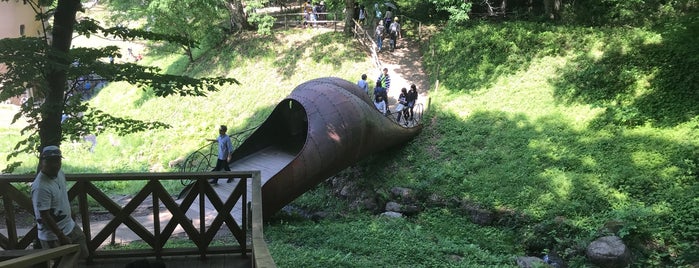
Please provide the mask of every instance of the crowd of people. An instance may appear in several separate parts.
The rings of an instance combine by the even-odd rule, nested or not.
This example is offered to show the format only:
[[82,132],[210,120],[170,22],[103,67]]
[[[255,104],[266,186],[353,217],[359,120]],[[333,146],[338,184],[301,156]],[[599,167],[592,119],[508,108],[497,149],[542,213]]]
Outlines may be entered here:
[[[386,67],[384,68],[381,74],[377,77],[373,90],[370,92],[366,74],[362,74],[361,79],[357,82],[357,86],[364,90],[366,94],[373,98],[374,104],[376,108],[379,112],[389,117],[392,113],[389,107],[390,107],[388,95],[391,85],[391,78]],[[415,84],[411,84],[410,89],[402,88],[396,105],[395,104],[396,120],[398,123],[402,123],[407,126],[409,121],[414,120],[414,109],[418,96],[417,88]]]
[[319,3],[313,3],[309,0],[305,1],[302,6],[303,20],[303,27],[306,28],[307,26],[314,27],[318,25],[317,21],[327,21],[326,7],[324,1],[320,1]]

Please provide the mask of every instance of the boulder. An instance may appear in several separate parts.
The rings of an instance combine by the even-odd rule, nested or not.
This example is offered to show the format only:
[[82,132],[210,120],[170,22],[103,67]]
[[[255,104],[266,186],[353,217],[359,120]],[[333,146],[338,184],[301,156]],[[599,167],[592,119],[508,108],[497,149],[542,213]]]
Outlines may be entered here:
[[549,266],[543,259],[536,257],[525,256],[521,256],[516,258],[516,262],[519,267],[523,268],[544,267],[549,267]]
[[401,218],[403,215],[401,213],[390,211],[388,211],[381,214],[381,215],[386,217],[393,218]]
[[609,268],[626,267],[630,264],[631,258],[629,250],[620,237],[616,236],[605,236],[597,239],[589,244],[586,250],[586,254],[589,261],[603,268]]
[[400,200],[412,200],[414,199],[413,190],[408,188],[400,187],[394,187],[390,190],[393,197],[394,197]]
[[398,203],[391,201],[392,202],[388,202],[385,207],[385,210],[389,212],[401,212],[401,205]]

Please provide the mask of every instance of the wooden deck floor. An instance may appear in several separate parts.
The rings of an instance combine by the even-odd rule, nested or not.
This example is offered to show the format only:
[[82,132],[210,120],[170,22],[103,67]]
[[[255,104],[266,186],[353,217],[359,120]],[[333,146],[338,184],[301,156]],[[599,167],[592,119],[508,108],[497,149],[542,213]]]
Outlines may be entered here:
[[[197,256],[189,256],[163,257],[162,262],[168,268],[186,268],[209,267],[216,268],[220,267],[233,268],[247,268],[252,267],[252,256],[243,256],[237,253],[236,254],[214,255],[207,256],[207,259],[202,260]],[[86,268],[124,268],[128,264],[135,261],[147,261],[154,262],[155,258],[149,258],[121,259],[98,259],[90,264],[82,263],[77,267]],[[136,266],[140,268],[144,266]],[[159,267],[157,266],[149,266],[152,267]]]
[[[261,174],[261,181],[262,185],[292,161],[295,156],[276,147],[268,147],[244,158],[230,164],[231,171],[241,171],[260,170]],[[228,198],[239,182],[238,180],[228,183],[225,179],[220,181],[213,187],[222,199]],[[205,204],[207,219],[213,219],[217,213],[213,206],[207,199]],[[197,199],[187,212],[187,215],[193,218],[197,218],[199,214],[199,205]],[[239,225],[241,221],[240,217],[242,208],[242,204],[238,202],[233,209],[232,213]],[[250,187],[248,185],[248,195],[251,199]]]

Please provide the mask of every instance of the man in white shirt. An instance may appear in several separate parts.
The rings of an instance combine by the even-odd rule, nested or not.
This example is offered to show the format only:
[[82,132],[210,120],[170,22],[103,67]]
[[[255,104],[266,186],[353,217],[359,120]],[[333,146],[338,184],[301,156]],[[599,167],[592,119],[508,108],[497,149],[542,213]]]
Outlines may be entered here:
[[67,192],[65,175],[62,170],[62,155],[59,147],[51,145],[44,148],[40,156],[40,170],[32,184],[31,189],[32,201],[35,213],[39,238],[42,248],[47,249],[69,244],[80,244],[80,257],[85,258],[88,254],[88,250],[85,236],[82,230],[75,222],[72,217],[71,207]]

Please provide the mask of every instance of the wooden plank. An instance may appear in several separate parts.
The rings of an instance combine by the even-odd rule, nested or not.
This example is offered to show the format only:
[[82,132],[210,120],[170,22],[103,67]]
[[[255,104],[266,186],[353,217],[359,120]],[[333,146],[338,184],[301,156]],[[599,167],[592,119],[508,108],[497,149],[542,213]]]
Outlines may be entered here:
[[131,229],[131,230],[152,247],[154,246],[154,238],[152,234],[139,223],[130,215],[143,201],[150,194],[147,186],[134,196],[134,197],[123,209],[93,185],[90,184],[86,186],[86,190],[97,202],[115,216],[92,240],[93,251],[96,250],[97,246],[103,243],[110,234],[114,232],[119,225],[123,223]]
[[189,218],[188,219],[181,207],[178,206],[175,201],[171,198],[162,185],[160,185],[154,189],[154,195],[160,196],[162,202],[172,215],[172,217],[166,226],[162,231],[161,235],[168,238],[160,241],[162,247],[167,241],[174,231],[175,226],[179,224],[185,231],[188,235],[191,240],[197,245],[202,245],[201,241],[200,236],[201,235],[196,229]]
[[[79,251],[79,245],[73,244],[69,245],[65,245],[50,249],[36,251],[26,255],[12,259],[0,262],[0,267],[9,268],[22,268],[45,262],[59,257],[63,257],[62,259],[70,260],[74,261]],[[76,263],[64,263],[65,260],[62,260],[58,267],[74,267]],[[67,257],[72,255],[73,258]],[[30,251],[24,251],[27,253]]]
[[263,233],[263,222],[261,190],[261,179],[259,174],[255,174],[252,180],[251,186],[252,198],[252,214],[251,212],[252,220],[252,239],[253,267],[276,267],[276,265],[267,246]]
[[7,195],[3,195],[3,203],[5,211],[6,219],[6,226],[8,235],[6,239],[3,236],[3,240],[7,242],[6,245],[3,245],[3,248],[8,249],[16,249],[17,245],[18,236],[17,235],[17,229],[15,217],[14,206],[12,200]]

